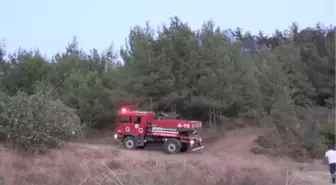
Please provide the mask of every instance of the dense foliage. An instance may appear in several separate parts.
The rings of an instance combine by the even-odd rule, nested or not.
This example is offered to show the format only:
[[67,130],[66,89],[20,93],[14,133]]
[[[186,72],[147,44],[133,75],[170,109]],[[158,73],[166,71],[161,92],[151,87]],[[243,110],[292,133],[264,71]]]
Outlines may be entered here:
[[[169,24],[156,31],[148,25],[144,27],[135,27],[130,31],[127,45],[120,50],[120,56],[110,47],[100,54],[95,48],[87,54],[81,50],[75,38],[66,48],[66,52],[56,54],[50,62],[37,51],[20,50],[15,53],[6,55],[5,46],[0,49],[0,90],[15,100],[28,101],[28,96],[39,97],[42,92],[48,91],[48,95],[57,98],[76,112],[84,126],[101,126],[103,122],[112,124],[117,106],[126,103],[145,110],[176,112],[186,119],[197,119],[206,121],[211,125],[225,124],[225,117],[242,117],[251,119],[268,120],[265,124],[272,132],[273,140],[262,139],[263,143],[273,147],[303,147],[303,152],[314,153],[321,145],[319,129],[313,129],[323,124],[334,124],[333,112],[335,104],[335,28],[318,25],[300,30],[295,23],[287,30],[276,30],[272,36],[267,36],[262,33],[255,35],[239,30],[223,30],[210,21],[206,22],[200,30],[193,30],[175,16]],[[17,108],[23,114],[37,110],[19,105],[11,105],[11,109],[4,108],[6,116]],[[37,119],[40,125],[44,124],[39,117],[32,117],[27,120]],[[0,120],[2,124],[14,124],[5,120]],[[289,137],[296,145],[291,145],[287,142]],[[15,114],[19,120],[26,118]],[[308,141],[307,137],[313,139]]]

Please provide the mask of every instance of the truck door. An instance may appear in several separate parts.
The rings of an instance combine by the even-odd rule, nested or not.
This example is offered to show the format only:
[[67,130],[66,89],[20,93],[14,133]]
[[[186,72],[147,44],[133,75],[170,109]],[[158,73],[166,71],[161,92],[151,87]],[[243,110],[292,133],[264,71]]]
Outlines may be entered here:
[[145,126],[146,128],[145,121],[145,117],[141,116],[132,116],[132,122],[133,124],[132,129],[132,133],[136,134],[137,135],[144,135],[145,133]]
[[129,132],[132,132],[131,129],[133,125],[131,116],[125,115],[122,115],[118,116],[117,126],[118,124],[117,130],[121,130],[119,131],[125,133]]

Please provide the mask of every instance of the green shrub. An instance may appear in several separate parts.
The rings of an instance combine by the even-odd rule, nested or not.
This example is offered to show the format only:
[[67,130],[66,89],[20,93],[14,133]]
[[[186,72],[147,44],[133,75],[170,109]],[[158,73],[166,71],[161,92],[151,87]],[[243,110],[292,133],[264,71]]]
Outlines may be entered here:
[[335,130],[336,128],[334,122],[333,124],[329,124],[329,123],[327,124],[322,124],[320,127],[320,133],[323,137],[326,145],[333,144],[335,144],[335,137],[336,139]]
[[334,122],[334,111],[324,107],[304,108],[295,106],[288,103],[278,104],[279,106],[273,109],[270,115],[263,120],[265,127],[270,127],[264,135],[259,137],[257,141],[261,147],[268,150],[268,153],[272,153],[276,155],[289,155],[300,160],[302,159],[317,158],[321,157],[325,151],[327,142],[331,142],[335,136],[335,125],[329,124],[322,124],[326,122]]
[[22,147],[26,149],[44,149],[58,146],[61,141],[67,140],[81,136],[83,128],[80,124],[80,120],[73,110],[67,107],[59,100],[54,101],[46,94],[39,93],[29,96],[27,94],[19,92],[17,95],[10,97],[3,94],[0,97],[0,111],[0,135],[4,136],[6,140],[12,143],[16,146]]

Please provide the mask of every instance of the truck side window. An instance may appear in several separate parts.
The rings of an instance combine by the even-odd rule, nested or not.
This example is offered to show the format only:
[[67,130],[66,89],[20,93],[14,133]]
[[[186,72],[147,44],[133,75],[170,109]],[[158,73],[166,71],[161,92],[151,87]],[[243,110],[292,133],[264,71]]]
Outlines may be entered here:
[[122,123],[131,123],[131,118],[128,116],[120,116],[119,118],[119,122]]
[[138,124],[142,123],[141,122],[141,117],[134,117],[132,118],[133,122],[133,123]]

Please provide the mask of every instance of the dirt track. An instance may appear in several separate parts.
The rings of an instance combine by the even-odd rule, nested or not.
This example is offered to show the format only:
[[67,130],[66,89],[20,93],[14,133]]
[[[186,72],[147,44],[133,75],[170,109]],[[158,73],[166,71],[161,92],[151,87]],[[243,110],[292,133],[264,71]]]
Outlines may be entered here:
[[[250,150],[254,140],[258,135],[259,130],[248,128],[233,131],[226,134],[224,139],[207,144],[205,150],[192,153],[187,153],[175,155],[167,155],[157,150],[149,149],[132,151],[123,149],[110,144],[98,144],[107,142],[113,139],[111,137],[95,140],[92,144],[82,143],[68,143],[61,149],[56,150],[35,158],[29,157],[23,157],[5,149],[0,150],[0,174],[3,174],[2,179],[3,184],[10,185],[39,184],[43,182],[44,185],[55,184],[62,184],[66,181],[69,184],[103,184],[104,179],[108,179],[113,180],[105,174],[113,175],[115,184],[120,185],[125,184],[121,181],[132,180],[136,183],[141,184],[139,178],[150,175],[157,174],[168,173],[169,169],[175,169],[165,176],[176,176],[187,173],[196,176],[202,175],[210,181],[225,173],[229,173],[230,169],[235,169],[241,174],[246,169],[253,170],[247,173],[255,173],[261,171],[271,173],[280,173],[285,174],[286,178],[291,176],[288,181],[283,183],[289,185],[300,181],[300,184],[312,184],[321,185],[328,184],[329,177],[327,173],[326,168],[319,164],[300,164],[287,159],[279,159],[253,154]],[[152,177],[161,183],[167,180],[160,177]]]

